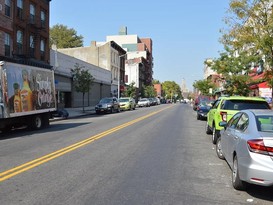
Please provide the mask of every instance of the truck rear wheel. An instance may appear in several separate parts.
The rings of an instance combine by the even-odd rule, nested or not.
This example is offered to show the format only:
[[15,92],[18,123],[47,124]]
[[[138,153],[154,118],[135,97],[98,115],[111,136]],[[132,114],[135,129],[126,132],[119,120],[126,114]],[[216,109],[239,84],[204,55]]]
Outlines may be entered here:
[[32,129],[37,130],[42,128],[43,124],[43,120],[41,115],[36,115],[32,118],[31,127]]

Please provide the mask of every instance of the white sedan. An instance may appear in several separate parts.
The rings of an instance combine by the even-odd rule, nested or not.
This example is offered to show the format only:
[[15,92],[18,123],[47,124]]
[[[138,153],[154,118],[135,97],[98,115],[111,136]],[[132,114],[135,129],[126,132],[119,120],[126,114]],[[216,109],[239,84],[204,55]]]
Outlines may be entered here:
[[234,115],[228,122],[220,122],[219,124],[226,129],[221,130],[221,134],[216,143],[216,150],[217,154],[220,159],[225,159],[231,168],[232,170],[232,184],[235,189],[242,190],[246,188],[247,183],[249,183],[264,186],[273,186],[273,160],[272,162],[273,154],[273,110],[243,110]]
[[138,107],[150,107],[150,100],[147,98],[143,98],[139,100],[138,103]]

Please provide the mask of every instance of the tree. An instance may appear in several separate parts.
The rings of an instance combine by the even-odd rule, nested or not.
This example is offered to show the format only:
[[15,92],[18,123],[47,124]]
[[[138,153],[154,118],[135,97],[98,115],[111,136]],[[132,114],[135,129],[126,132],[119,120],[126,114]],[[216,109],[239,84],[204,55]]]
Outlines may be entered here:
[[54,43],[57,47],[58,48],[69,48],[82,47],[83,45],[83,36],[79,35],[77,35],[77,32],[72,28],[68,28],[67,26],[60,24],[56,24],[58,25],[54,25],[51,29],[50,27],[50,45],[51,47]]
[[226,94],[233,95],[240,95],[247,96],[250,92],[249,84],[251,84],[251,79],[248,75],[250,68],[249,64],[255,59],[255,57],[249,56],[246,51],[243,51],[243,50],[239,52],[227,46],[225,48],[226,52],[221,53],[219,58],[213,60],[213,64],[210,65],[212,69],[222,76],[226,83],[224,85],[225,90]]
[[94,78],[89,72],[88,70],[84,70],[84,66],[80,66],[80,65],[76,63],[74,67],[74,69],[71,69],[71,73],[74,87],[75,87],[76,92],[81,92],[82,94],[82,100],[83,112],[85,112],[84,107],[84,97],[86,92],[88,93],[90,89],[90,87],[93,83],[95,79]]
[[[223,36],[221,40],[224,45],[232,47],[232,49],[237,51],[240,56],[242,51],[246,54],[242,57],[248,57],[248,67],[251,63],[253,64],[267,67],[266,74],[264,79],[272,89],[273,85],[272,77],[273,71],[273,19],[272,4],[272,0],[231,0],[230,5],[229,12],[231,15],[226,18],[226,23],[228,26],[228,30],[223,31]],[[251,62],[250,56],[253,58]],[[243,60],[244,58],[240,59]]]
[[156,79],[153,79],[152,83],[153,85],[156,84],[160,84],[160,81]]
[[135,82],[130,83],[127,87],[126,85],[126,89],[124,93],[125,95],[125,96],[129,97],[136,98],[136,90],[137,90],[135,86]]
[[205,80],[201,80],[197,81],[194,82],[193,87],[199,90],[202,94],[202,95],[206,95],[207,96],[212,95],[209,92],[210,89],[214,90],[215,88],[215,86],[210,80],[206,79]]
[[156,97],[156,93],[157,94],[155,89],[154,86],[144,86],[144,97],[150,98],[151,97]]
[[166,81],[162,83],[162,88],[165,94],[165,98],[169,99],[180,98],[182,97],[181,90],[180,86],[176,83],[173,81]]

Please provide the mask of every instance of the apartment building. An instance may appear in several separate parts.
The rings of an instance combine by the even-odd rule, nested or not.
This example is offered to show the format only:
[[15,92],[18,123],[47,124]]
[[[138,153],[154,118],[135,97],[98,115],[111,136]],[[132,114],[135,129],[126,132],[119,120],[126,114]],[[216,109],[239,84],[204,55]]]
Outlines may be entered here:
[[57,49],[58,51],[62,53],[81,60],[107,70],[111,72],[111,91],[108,96],[114,96],[118,97],[122,92],[124,88],[125,83],[124,78],[125,80],[125,60],[124,56],[126,55],[126,51],[122,48],[114,41],[106,42],[100,42],[92,41],[90,46],[73,48]]
[[49,5],[51,0],[14,0],[16,1],[8,0],[0,0],[0,59],[3,60],[17,63],[30,65],[45,68],[51,68],[49,60],[50,59],[49,50]]
[[[125,79],[127,79],[130,81],[126,81],[126,84],[131,84],[129,83],[135,82],[137,88],[142,89],[143,85],[152,85],[153,75],[153,54],[152,56],[153,47],[152,38],[139,38],[138,35],[127,35],[127,27],[121,27],[118,35],[112,35],[106,37],[106,41],[114,41],[118,44],[125,50],[127,51],[127,60],[125,66]],[[135,69],[135,66],[129,64],[135,64],[136,62],[140,62],[138,73],[137,79],[136,79],[129,76],[133,71],[129,69]]]

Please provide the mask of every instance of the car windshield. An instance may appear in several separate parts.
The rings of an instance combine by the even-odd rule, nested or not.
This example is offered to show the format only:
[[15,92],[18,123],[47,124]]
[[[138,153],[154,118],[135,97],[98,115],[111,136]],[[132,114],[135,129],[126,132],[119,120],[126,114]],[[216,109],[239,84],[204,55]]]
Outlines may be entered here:
[[108,98],[104,98],[100,100],[100,103],[111,103],[112,101],[112,99]]
[[260,116],[256,116],[256,120],[258,131],[265,132],[273,132],[273,115],[262,115]]
[[138,101],[147,101],[147,99],[141,99]]
[[208,106],[210,103],[210,101],[200,101],[199,106]]
[[123,98],[124,99],[120,98],[119,101],[122,102],[129,102],[129,99]]
[[264,101],[260,101],[246,100],[227,100],[221,107],[222,109],[231,110],[236,110],[253,109],[270,109],[268,103]]

